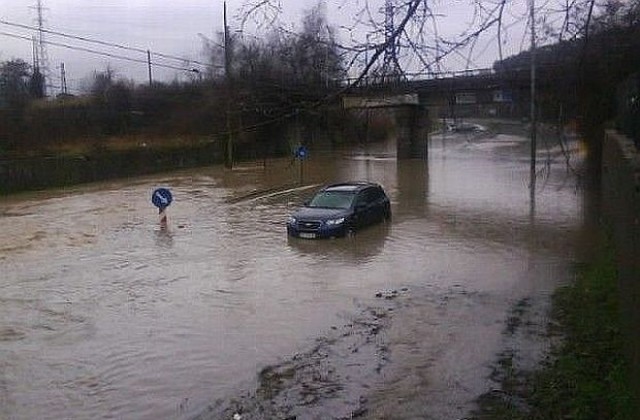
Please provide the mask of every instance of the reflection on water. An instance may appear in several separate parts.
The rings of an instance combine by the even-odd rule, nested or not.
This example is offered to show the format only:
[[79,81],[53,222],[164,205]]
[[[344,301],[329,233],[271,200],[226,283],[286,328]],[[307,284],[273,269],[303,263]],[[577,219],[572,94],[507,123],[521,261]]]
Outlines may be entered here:
[[307,256],[314,259],[326,261],[329,264],[365,264],[369,262],[382,252],[384,248],[385,241],[391,230],[391,223],[381,223],[360,231],[352,237],[348,237],[322,240],[308,240],[288,237],[288,243],[292,250],[293,250],[301,256]]
[[155,242],[158,247],[167,248],[171,248],[173,245],[173,234],[169,228],[165,226],[161,226],[153,231],[156,238]]
[[[303,169],[307,188],[297,188],[299,168],[288,159],[268,161],[265,166],[242,166],[232,171],[214,167],[0,200],[0,267],[0,417],[13,419],[106,418],[183,418],[201,410],[211,399],[227,396],[253,380],[258,369],[307,347],[358,303],[374,302],[376,291],[387,289],[435,290],[455,288],[495,295],[491,302],[505,302],[527,289],[552,288],[576,254],[575,244],[582,231],[582,201],[559,160],[551,164],[546,186],[537,191],[535,224],[531,224],[526,137],[474,138],[451,134],[433,137],[428,161],[395,161],[389,143],[368,150],[333,154],[313,153]],[[392,202],[393,221],[363,230],[353,238],[319,241],[290,240],[286,236],[285,217],[324,183],[346,180],[366,180],[383,184]],[[174,195],[166,230],[158,226],[157,211],[147,199],[157,185],[169,185]],[[432,318],[434,330],[452,328]]]

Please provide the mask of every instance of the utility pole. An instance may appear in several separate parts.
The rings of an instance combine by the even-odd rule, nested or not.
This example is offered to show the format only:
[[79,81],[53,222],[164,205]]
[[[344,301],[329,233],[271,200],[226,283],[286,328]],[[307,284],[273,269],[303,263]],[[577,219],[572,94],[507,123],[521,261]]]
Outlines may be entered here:
[[39,65],[38,48],[38,44],[35,36],[33,36],[32,39],[32,48],[33,66],[34,72],[38,71],[39,73]]
[[147,54],[148,74],[149,84],[150,86],[153,84],[152,71],[151,54],[150,50],[147,49]]
[[38,42],[36,36],[32,36],[33,72],[29,82],[29,91],[31,95],[35,98],[45,98],[45,80],[43,75],[40,70],[40,64]]
[[396,83],[400,81],[401,70],[398,64],[398,45],[395,36],[395,24],[394,20],[395,10],[393,2],[390,0],[385,0],[385,23],[384,27],[385,33],[385,44],[383,68],[383,74],[384,82],[392,82]]
[[60,68],[61,70],[61,94],[65,95],[69,92],[67,91],[66,74],[65,65],[63,61]]
[[229,28],[227,24],[227,11],[226,2],[224,0],[223,5],[224,44],[225,74],[227,92],[226,98],[227,108],[227,116],[226,114],[227,122],[227,150],[225,162],[225,166],[228,168],[232,168],[233,164],[233,133],[231,121],[231,96],[233,93],[231,71],[231,42],[229,32]]
[[395,50],[395,43],[393,42],[394,22],[394,7],[390,0],[385,0],[385,24],[384,28],[385,32],[385,45],[383,67],[383,73],[382,77],[384,78],[383,82],[387,82],[393,72],[395,62],[394,60],[396,51]]
[[535,0],[529,0],[530,2],[531,39],[531,53],[530,58],[531,84],[530,91],[531,99],[530,104],[531,108],[530,112],[531,126],[531,151],[530,174],[530,187],[532,200],[535,199],[536,173],[537,129],[536,91],[536,42],[535,19]]

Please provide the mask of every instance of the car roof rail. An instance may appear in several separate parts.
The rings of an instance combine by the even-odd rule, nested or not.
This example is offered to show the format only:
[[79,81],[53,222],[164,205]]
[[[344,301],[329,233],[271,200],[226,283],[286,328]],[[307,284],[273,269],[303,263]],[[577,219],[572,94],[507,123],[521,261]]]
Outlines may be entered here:
[[329,184],[324,187],[325,189],[327,188],[345,186],[363,187],[372,186],[380,186],[377,183],[368,181],[351,181],[347,182],[342,182]]

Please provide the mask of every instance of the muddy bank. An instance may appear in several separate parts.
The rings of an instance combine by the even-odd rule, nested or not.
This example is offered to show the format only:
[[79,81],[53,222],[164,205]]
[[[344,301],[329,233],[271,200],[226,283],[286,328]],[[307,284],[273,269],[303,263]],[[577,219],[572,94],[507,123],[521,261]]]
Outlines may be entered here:
[[256,383],[235,397],[225,400],[217,400],[192,420],[227,419],[339,419],[360,418],[368,412],[368,396],[372,386],[384,375],[383,370],[389,361],[388,331],[393,313],[397,306],[395,299],[400,295],[408,294],[408,289],[400,291],[387,291],[378,293],[379,304],[361,309],[359,313],[350,316],[348,322],[340,326],[335,326],[323,336],[317,339],[315,345],[307,351],[296,354],[280,363],[262,368],[257,374]]
[[545,349],[544,361],[538,365],[527,365],[526,348],[509,346],[497,357],[491,377],[497,387],[479,397],[478,408],[472,418],[481,420],[546,419],[577,418],[586,419],[638,419],[638,400],[634,397],[633,380],[635,380],[628,356],[624,355],[624,343],[616,267],[612,249],[605,245],[596,251],[592,260],[576,268],[575,279],[568,285],[558,288],[553,295],[548,323],[531,322],[530,302],[524,299],[514,309],[504,336],[508,339],[523,335],[537,335],[540,342],[552,343],[550,348]]
[[257,374],[256,384],[247,384],[245,389],[233,398],[217,400],[192,420],[234,419],[238,420],[279,419],[462,419],[477,413],[477,398],[488,395],[502,395],[500,388],[503,382],[498,370],[489,361],[499,354],[500,360],[528,369],[536,367],[546,353],[551,338],[545,333],[549,299],[545,293],[508,302],[496,294],[467,291],[460,285],[444,289],[432,286],[377,292],[377,305],[364,308],[346,324],[336,327],[317,340],[313,348],[261,369]]
[[509,311],[502,334],[503,346],[491,365],[490,388],[476,399],[476,405],[468,419],[499,419],[527,417],[532,411],[531,393],[533,385],[533,378],[536,374],[552,356],[552,349],[559,345],[563,338],[558,324],[552,313],[552,298],[540,297],[536,299],[524,298],[516,303]]

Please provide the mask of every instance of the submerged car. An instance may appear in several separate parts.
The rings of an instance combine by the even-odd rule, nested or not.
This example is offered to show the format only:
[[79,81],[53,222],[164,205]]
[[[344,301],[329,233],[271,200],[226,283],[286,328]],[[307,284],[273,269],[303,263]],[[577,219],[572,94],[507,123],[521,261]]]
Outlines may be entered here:
[[391,208],[389,199],[383,189],[379,184],[368,182],[349,182],[329,185],[318,191],[311,200],[291,215],[287,221],[287,231],[290,236],[308,239],[336,237],[344,236],[371,224],[382,222],[391,218]]

